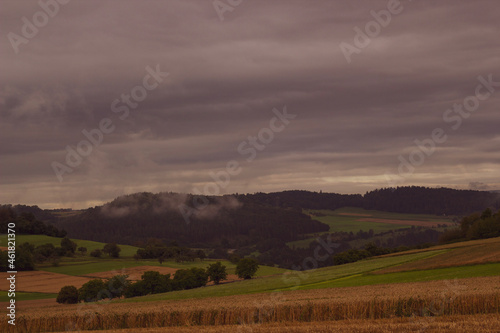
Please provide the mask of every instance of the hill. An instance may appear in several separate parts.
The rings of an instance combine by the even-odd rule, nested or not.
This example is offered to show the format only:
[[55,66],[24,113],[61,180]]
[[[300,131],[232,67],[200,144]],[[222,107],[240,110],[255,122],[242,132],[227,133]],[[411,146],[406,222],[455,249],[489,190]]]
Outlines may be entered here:
[[[301,322],[315,322],[315,328],[327,321],[349,319],[361,320],[365,323],[386,318],[394,324],[402,325],[404,317],[412,329],[426,327],[435,321],[454,321],[448,315],[468,315],[472,320],[482,313],[486,321],[494,321],[488,327],[494,327],[500,320],[490,315],[500,311],[500,289],[498,282],[500,267],[500,237],[490,239],[462,242],[383,256],[344,265],[306,271],[286,271],[276,275],[189,290],[178,291],[90,305],[93,313],[81,309],[81,305],[56,305],[53,300],[41,300],[18,304],[20,311],[18,322],[20,328],[46,329],[49,322],[52,329],[68,330],[68,322],[74,330],[94,328],[97,323],[105,322],[108,329],[143,327],[144,321],[151,327],[186,326],[185,331],[200,331],[203,325],[210,325],[215,332],[222,325],[240,325],[228,327],[235,330],[249,326],[253,330],[268,331],[273,323],[297,325]],[[477,331],[479,326],[471,325],[472,329]],[[337,322],[332,327],[344,324]]]
[[489,206],[495,208],[500,207],[500,194],[482,191],[457,190],[442,188],[402,187],[394,189],[382,189],[369,192],[364,195],[346,195],[331,193],[321,193],[302,191],[286,191],[274,193],[239,194],[216,197],[187,195],[172,193],[138,193],[120,197],[104,205],[84,210],[79,213],[58,211],[53,214],[56,226],[66,230],[70,236],[106,242],[116,242],[132,244],[150,237],[154,237],[169,241],[176,241],[188,246],[213,247],[229,242],[229,247],[238,248],[271,239],[287,242],[307,238],[306,235],[330,230],[329,226],[302,213],[302,209],[333,210],[344,207],[353,207],[390,212],[413,214],[452,215],[463,215],[482,210]]

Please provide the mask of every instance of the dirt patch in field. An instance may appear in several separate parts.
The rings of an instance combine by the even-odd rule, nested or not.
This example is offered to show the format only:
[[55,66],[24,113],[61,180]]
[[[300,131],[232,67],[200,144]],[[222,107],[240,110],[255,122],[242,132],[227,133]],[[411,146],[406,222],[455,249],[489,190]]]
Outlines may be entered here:
[[[120,275],[125,274],[129,276],[128,279],[133,281],[137,281],[141,279],[142,274],[147,271],[157,271],[161,274],[171,274],[172,279],[174,275],[178,269],[169,267],[153,266],[138,266],[136,267],[126,268],[119,270],[108,271],[88,274],[84,276],[91,278],[110,278],[116,275]],[[228,274],[227,280],[220,282],[225,283],[232,282],[240,280],[237,276],[232,274]],[[209,282],[208,285],[214,284],[213,282]]]
[[[16,290],[22,292],[58,293],[63,286],[72,285],[79,288],[85,283],[92,279],[87,277],[72,276],[63,274],[41,271],[24,271],[16,273]],[[9,290],[7,278],[9,274],[1,272],[0,275],[1,282],[0,286],[0,290]]]
[[391,224],[403,225],[416,226],[420,226],[427,227],[436,226],[439,224],[453,225],[453,223],[441,222],[426,221],[410,220],[388,219],[378,218],[362,218],[357,221],[368,222],[382,223]]
[[348,216],[363,217],[369,217],[373,215],[368,214],[351,213],[339,213],[338,215]]

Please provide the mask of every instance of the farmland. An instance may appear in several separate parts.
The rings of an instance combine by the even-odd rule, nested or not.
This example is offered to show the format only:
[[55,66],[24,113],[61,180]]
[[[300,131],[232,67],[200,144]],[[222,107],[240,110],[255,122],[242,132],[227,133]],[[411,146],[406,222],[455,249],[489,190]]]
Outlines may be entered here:
[[497,276],[454,280],[452,282],[438,281],[369,286],[336,288],[321,290],[286,291],[269,294],[259,294],[185,300],[131,303],[103,303],[92,305],[46,305],[42,308],[38,308],[32,303],[24,307],[20,304],[19,311],[26,313],[18,319],[18,331],[59,330],[69,329],[124,328],[169,326],[218,325],[242,324],[264,329],[268,323],[286,323],[335,321],[368,319],[372,320],[405,316],[415,324],[433,320],[429,315],[462,315],[498,313],[500,302],[499,278]]
[[[388,231],[406,229],[415,226],[434,228],[441,230],[446,227],[451,226],[455,224],[450,217],[439,216],[423,214],[404,214],[371,210],[367,210],[360,208],[347,207],[334,210],[304,210],[303,212],[312,218],[326,224],[330,227],[329,231],[324,233],[343,232],[351,232],[356,233],[361,230],[366,232],[371,229],[375,234]],[[290,246],[305,248],[315,239],[316,236],[302,240],[294,241],[286,243]],[[353,241],[351,246],[356,247],[360,245],[360,241]],[[374,237],[371,241],[378,239],[383,241],[384,237]]]
[[[61,238],[52,237],[44,235],[17,235],[16,239],[16,243],[20,245],[25,242],[31,243],[36,246],[45,244],[49,243],[55,246],[60,246]],[[86,247],[89,254],[93,250],[98,249],[102,249],[104,245],[103,243],[93,241],[76,239],[70,239],[77,243],[77,247]],[[136,253],[138,248],[133,246],[127,245],[120,245],[121,250],[120,255],[122,257],[130,258]],[[0,235],[0,246],[7,243],[7,235],[3,234],[5,235]]]
[[[379,330],[384,327],[397,329],[423,327],[436,330],[445,329],[452,331],[455,318],[471,318],[464,327],[472,329],[492,327],[499,322],[500,300],[500,237],[444,245],[382,256],[343,265],[299,272],[266,267],[257,278],[218,285],[112,301],[103,301],[94,304],[60,305],[48,298],[53,290],[45,289],[46,293],[22,294],[18,304],[18,331],[27,331],[79,329],[85,330],[158,327],[169,326],[190,326],[173,330],[181,332],[234,330],[238,324],[255,332],[273,331],[278,332],[286,331],[293,326],[297,329],[327,331],[333,327],[346,331],[376,324]],[[46,268],[38,273],[50,273],[46,270],[68,270],[74,272],[67,278],[80,279],[95,275],[109,276],[113,262],[118,269],[126,266],[124,272],[139,272],[152,267],[167,272],[182,267],[206,267],[209,261],[198,261],[187,263],[163,263],[122,259],[103,259],[102,262],[74,261],[65,266]],[[224,262],[233,271],[234,265]],[[23,301],[31,296],[33,300]],[[5,325],[1,330],[9,329]]]

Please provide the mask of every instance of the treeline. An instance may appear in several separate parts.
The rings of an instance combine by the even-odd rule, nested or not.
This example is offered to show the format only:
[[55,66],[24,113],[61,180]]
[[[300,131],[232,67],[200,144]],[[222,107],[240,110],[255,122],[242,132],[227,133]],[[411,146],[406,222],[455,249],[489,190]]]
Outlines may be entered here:
[[500,237],[500,211],[494,213],[489,207],[481,213],[475,213],[465,217],[460,222],[460,227],[446,231],[440,238],[440,243],[446,243],[467,240],[482,239],[496,237]]
[[434,188],[414,186],[386,188],[373,190],[363,195],[345,195],[333,193],[312,192],[295,190],[271,193],[261,193],[241,195],[237,196],[238,200],[265,203],[272,206],[312,209],[328,209],[333,210],[344,207],[357,207],[367,209],[401,213],[447,215],[464,215],[479,211],[487,207],[493,207],[500,208],[500,193],[474,190],[459,190],[447,188]]
[[[226,266],[222,265],[219,261],[208,266],[206,269],[194,267],[189,269],[180,269],[175,272],[173,277],[169,274],[162,274],[157,271],[148,271],[144,272],[139,281],[133,282],[128,279],[128,275],[117,275],[107,280],[95,279],[87,282],[78,289],[73,286],[66,286],[60,289],[56,302],[70,304],[77,303],[81,301],[88,302],[93,302],[105,299],[119,298],[123,296],[128,298],[160,293],[197,288],[206,286],[209,281],[219,284],[221,280],[227,280]],[[257,261],[253,259],[247,258],[239,261],[236,268],[236,273],[240,278],[249,279],[255,275],[259,267]]]
[[[159,238],[165,243],[176,241],[183,246],[205,248],[217,248],[223,242],[228,241],[231,248],[240,248],[256,244],[264,240],[274,239],[281,243],[305,238],[310,234],[328,231],[328,226],[302,213],[302,209],[328,209],[333,210],[346,206],[403,213],[418,213],[462,216],[481,210],[485,207],[500,208],[500,193],[442,188],[411,187],[404,187],[377,189],[362,195],[347,195],[332,193],[301,191],[287,191],[271,193],[239,194],[218,197],[188,195],[172,193],[138,193],[117,198],[108,204],[69,214],[63,214],[59,211],[40,210],[37,206],[14,206],[22,214],[35,214],[39,220],[55,221],[57,226],[68,231],[70,236],[104,242],[112,242],[135,245],[139,242],[151,237]],[[52,229],[44,232],[52,235],[56,231]]]
[[158,259],[160,264],[169,259],[173,259],[177,262],[193,261],[198,258],[202,260],[207,257],[205,251],[201,250],[202,249],[196,250],[187,247],[179,246],[177,242],[171,242],[167,245],[163,244],[160,239],[150,238],[139,248],[134,256],[135,260],[144,259]]
[[[256,251],[260,252],[256,257],[261,264],[270,266],[277,265],[282,268],[290,269],[305,268],[304,261],[305,258],[313,257],[315,253],[321,253],[322,260],[317,260],[314,264],[318,267],[325,267],[339,264],[338,257],[336,262],[335,256],[344,252],[348,252],[353,257],[366,255],[366,246],[373,245],[379,250],[383,248],[383,254],[413,248],[417,248],[438,243],[439,238],[442,233],[436,230],[422,227],[413,227],[411,228],[378,233],[376,234],[372,231],[360,231],[356,233],[348,232],[337,232],[319,237],[306,248],[301,248],[289,247],[286,243],[275,240],[263,240],[254,246],[242,248],[237,250],[231,254],[223,251],[224,255],[220,255],[221,251],[219,249],[219,258],[226,258],[231,261],[234,257],[238,258],[248,256]],[[321,246],[321,244],[335,244],[326,249]],[[364,244],[356,247],[349,245],[354,242]],[[371,250],[372,256],[375,253],[372,246]],[[322,256],[328,254],[328,256]]]
[[[15,208],[20,206],[13,207],[10,205],[2,205],[0,208],[0,233],[4,234],[7,233],[8,223],[15,223],[15,229],[16,234],[38,234],[62,238],[67,234],[65,230],[60,230],[51,224],[48,224],[38,220],[32,212],[24,212],[18,213]],[[44,212],[37,207],[39,211]]]
[[469,190],[458,190],[446,188],[431,188],[413,186],[409,187],[404,187],[380,189],[366,193],[363,198],[363,208],[368,209],[387,211],[402,213],[419,213],[439,215],[465,215],[482,210],[486,207],[493,207],[500,208],[500,194],[492,192]]

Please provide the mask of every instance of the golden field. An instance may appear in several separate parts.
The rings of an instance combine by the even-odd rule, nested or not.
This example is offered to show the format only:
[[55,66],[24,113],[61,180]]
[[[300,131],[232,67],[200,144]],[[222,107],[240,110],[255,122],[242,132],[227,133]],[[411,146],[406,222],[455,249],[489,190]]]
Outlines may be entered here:
[[[284,327],[306,322],[313,322],[326,332],[329,325],[345,325],[346,321],[365,321],[367,325],[381,319],[388,319],[384,325],[413,325],[419,322],[423,324],[436,316],[450,316],[484,314],[498,314],[500,310],[500,276],[489,277],[381,285],[314,290],[288,291],[271,293],[169,301],[113,303],[102,302],[94,304],[60,305],[54,303],[50,304],[47,300],[18,302],[16,332],[28,332],[78,330],[170,327],[192,327],[197,330],[206,325],[219,329],[230,329],[226,325],[237,325],[241,332],[250,327],[254,331],[273,323],[280,324],[273,329],[272,325],[268,327],[278,333]],[[5,322],[1,322],[0,331],[14,331]],[[448,326],[452,324],[432,320],[432,325]],[[304,325],[304,331],[317,331]],[[493,316],[491,320],[498,322],[498,316]]]

